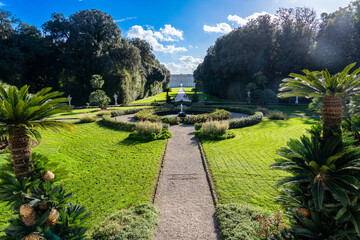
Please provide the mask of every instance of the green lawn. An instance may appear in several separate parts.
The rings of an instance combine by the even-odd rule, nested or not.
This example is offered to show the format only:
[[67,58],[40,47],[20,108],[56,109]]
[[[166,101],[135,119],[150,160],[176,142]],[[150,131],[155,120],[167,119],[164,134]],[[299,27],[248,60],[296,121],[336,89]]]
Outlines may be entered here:
[[[158,102],[165,102],[166,100],[166,92],[163,92],[163,93],[143,99],[132,102],[131,104],[135,104],[152,103],[155,101]],[[199,96],[199,101],[205,101],[205,97],[207,97],[207,101],[214,101],[227,102],[230,100],[226,100],[222,99],[206,94],[205,94],[202,92],[197,92],[197,93]],[[191,87],[184,87],[184,90],[191,100],[192,99],[195,92],[192,91],[193,88]],[[172,90],[169,94],[171,98],[174,98],[178,92],[180,88],[173,88],[170,90]]]
[[[74,119],[79,118],[82,114],[87,113],[89,113],[93,115],[97,114],[97,113],[102,110],[99,108],[89,108],[85,109],[75,109],[73,110],[69,113],[65,113],[53,115],[50,119]],[[106,110],[110,111],[119,110],[124,110],[138,108],[147,108],[152,106],[134,106],[132,107],[110,107]]]
[[[161,92],[163,93],[146,98],[132,102],[131,104],[153,103],[154,101],[159,102],[165,102],[166,100],[166,92]],[[170,90],[172,90],[169,94],[171,98],[174,98],[178,92],[180,88],[173,88]]]
[[[69,173],[68,177],[63,181],[65,188],[75,194],[75,198],[73,201],[85,206],[93,213],[89,221],[93,226],[97,224],[107,216],[118,210],[140,203],[145,203],[150,201],[155,186],[166,141],[164,140],[148,142],[148,143],[127,140],[129,132],[113,130],[103,127],[97,123],[90,123],[88,124],[79,124],[75,129],[75,133],[67,132],[62,132],[59,134],[49,131],[43,132],[43,143],[32,150],[35,152],[46,154],[52,160],[61,162],[66,168]],[[0,206],[0,231],[3,230],[10,215],[7,207],[2,204]],[[3,154],[0,158],[0,165],[5,156]]]
[[275,151],[281,147],[291,138],[296,138],[303,134],[314,120],[306,118],[291,118],[285,121],[277,120],[265,120],[261,123],[254,126],[240,129],[231,130],[236,134],[236,138],[220,141],[201,141],[215,185],[218,198],[220,203],[237,203],[270,209],[278,208],[273,199],[277,194],[275,184],[278,179],[285,176],[284,172],[271,170],[270,171],[269,166],[277,156]]

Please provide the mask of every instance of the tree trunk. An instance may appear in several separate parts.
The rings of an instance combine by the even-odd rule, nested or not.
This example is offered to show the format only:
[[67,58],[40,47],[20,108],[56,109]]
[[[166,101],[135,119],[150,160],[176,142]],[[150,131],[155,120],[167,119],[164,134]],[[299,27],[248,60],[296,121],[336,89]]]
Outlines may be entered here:
[[18,128],[17,127],[14,131],[14,135],[13,136],[9,138],[9,145],[11,149],[12,165],[13,163],[14,172],[15,176],[19,179],[26,177],[30,177],[31,176],[31,172],[30,168],[33,167],[33,163],[32,163],[30,158],[31,156],[30,137],[24,132],[24,129]]
[[323,98],[323,107],[322,111],[323,115],[323,135],[324,139],[326,139],[331,136],[332,136],[334,132],[338,132],[341,131],[341,124],[343,117],[343,102],[341,97],[333,96],[328,96]]

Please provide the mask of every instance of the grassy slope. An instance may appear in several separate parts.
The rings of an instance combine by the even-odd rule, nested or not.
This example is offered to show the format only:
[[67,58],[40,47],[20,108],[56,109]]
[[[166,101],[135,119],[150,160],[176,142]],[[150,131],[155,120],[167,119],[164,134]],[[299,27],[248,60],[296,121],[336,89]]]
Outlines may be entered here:
[[[82,114],[87,113],[94,115],[100,111],[100,108],[90,108],[86,109],[77,109],[71,110],[73,111],[69,113],[57,114],[49,118],[52,119],[68,119],[79,118]],[[110,111],[119,110],[124,110],[138,108],[147,108],[152,106],[139,106],[135,107],[135,106],[133,107],[111,107],[106,110]]]
[[[165,140],[143,143],[126,139],[130,132],[117,131],[102,127],[97,123],[91,123],[89,124],[81,124],[75,129],[76,133],[64,132],[59,134],[49,131],[43,133],[43,144],[36,147],[33,151],[45,154],[53,160],[62,162],[70,174],[63,182],[66,188],[75,194],[75,198],[73,201],[85,206],[92,212],[90,222],[93,226],[115,211],[136,204],[149,202],[157,179],[161,158],[165,145]],[[4,227],[10,213],[3,204],[0,207],[0,232]]]
[[284,172],[269,170],[269,166],[277,156],[275,151],[284,145],[291,138],[296,138],[303,134],[305,129],[315,120],[303,118],[292,118],[284,121],[275,121],[265,120],[260,124],[250,127],[233,130],[237,136],[232,139],[220,141],[203,141],[203,146],[212,176],[215,183],[217,194],[221,203],[234,203],[249,204],[268,209],[276,209],[277,207],[273,200],[276,195],[275,183],[280,177],[285,176]]

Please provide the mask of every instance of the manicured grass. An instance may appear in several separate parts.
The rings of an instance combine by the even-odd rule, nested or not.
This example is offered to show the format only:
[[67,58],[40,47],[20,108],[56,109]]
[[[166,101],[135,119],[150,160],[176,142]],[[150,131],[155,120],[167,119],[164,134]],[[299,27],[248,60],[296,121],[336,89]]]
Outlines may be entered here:
[[[153,103],[154,101],[159,102],[165,102],[166,100],[166,92],[163,92],[163,93],[143,99],[132,102],[131,104],[149,103]],[[214,101],[227,102],[230,100],[226,100],[215,97],[204,93],[200,91],[201,92],[197,92],[197,93],[199,97],[199,101],[205,101],[205,96],[207,99],[207,101]],[[191,90],[194,88],[190,87],[184,87],[184,90],[190,99],[193,99],[194,91]],[[171,98],[174,98],[178,92],[180,88],[172,88],[172,90],[169,94]]]
[[[266,107],[270,110],[278,110],[286,114],[287,115],[292,115],[307,116],[311,116],[313,115],[309,110],[308,112],[307,106],[299,105],[269,105]],[[224,104],[226,105],[213,105],[211,106],[219,108],[224,107],[229,107],[236,108],[236,107],[244,109],[244,108],[252,110],[256,110],[256,106],[252,105],[245,105],[241,104],[237,105],[236,104],[228,105]]]
[[[102,126],[97,123],[90,123],[86,124],[79,124],[75,129],[75,133],[67,132],[62,132],[58,134],[51,131],[42,132],[43,136],[43,143],[32,150],[46,155],[52,160],[60,162],[66,167],[69,174],[63,182],[66,190],[71,191],[76,195],[73,201],[85,206],[92,214],[89,221],[93,228],[106,217],[121,209],[141,203],[146,203],[150,202],[159,171],[161,160],[165,145],[165,140],[154,141],[150,142],[140,142],[126,139],[131,132],[119,131],[113,130]],[[10,213],[2,203],[0,206],[0,232],[5,228],[6,222],[10,216]],[[0,158],[0,165],[5,156],[3,154]]]
[[[166,92],[161,92],[163,93],[146,98],[132,102],[131,104],[149,103],[158,102],[165,102],[166,100]],[[169,96],[172,98],[174,98],[177,94],[180,88],[172,88],[171,90],[173,91],[169,92]]]
[[296,138],[303,134],[308,127],[313,123],[314,119],[302,118],[291,118],[287,120],[272,120],[266,119],[261,123],[254,126],[240,129],[230,130],[236,134],[236,138],[220,141],[202,140],[202,144],[215,185],[217,194],[219,198],[220,203],[237,203],[247,205],[248,204],[270,210],[275,210],[277,206],[274,201],[277,191],[275,185],[276,181],[285,176],[285,172],[270,170],[269,166],[277,156],[275,151],[284,145],[291,138]]
[[[79,118],[82,114],[87,113],[91,113],[89,114],[96,115],[101,109],[99,108],[89,108],[85,109],[75,109],[70,112],[71,113],[66,113],[53,115],[50,119],[72,119]],[[106,110],[110,111],[119,110],[124,110],[138,108],[147,108],[152,106],[135,106],[133,107],[110,107]]]
[[[231,102],[230,100],[224,99],[219,98],[202,92],[203,91],[199,91],[197,92],[198,96],[198,100],[201,101],[205,101],[205,97],[206,99],[206,101],[226,102]],[[195,92],[191,90],[194,89],[189,87],[184,88],[184,89],[189,98],[192,100],[194,96]]]

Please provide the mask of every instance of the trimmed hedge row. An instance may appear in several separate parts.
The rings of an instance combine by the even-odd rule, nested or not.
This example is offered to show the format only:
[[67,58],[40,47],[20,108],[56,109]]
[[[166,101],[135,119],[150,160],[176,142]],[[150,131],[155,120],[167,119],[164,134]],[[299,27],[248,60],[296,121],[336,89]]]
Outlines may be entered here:
[[134,123],[127,122],[121,121],[116,121],[115,119],[111,119],[110,116],[104,115],[102,119],[102,123],[106,126],[117,129],[121,130],[130,131],[134,131],[135,129],[136,124]]
[[232,129],[241,128],[255,125],[263,121],[263,113],[261,112],[256,112],[254,115],[247,117],[236,119],[231,120],[229,123],[229,128]]
[[[229,129],[234,129],[246,127],[255,125],[263,121],[263,113],[261,112],[256,112],[254,115],[237,119],[233,119],[229,121]],[[194,128],[195,126],[195,130],[200,130],[203,124],[204,123],[195,123]]]
[[111,113],[111,117],[113,117],[125,115],[132,114],[136,113],[145,109],[153,109],[151,108],[136,108],[134,109],[130,109],[122,110],[112,111]]

